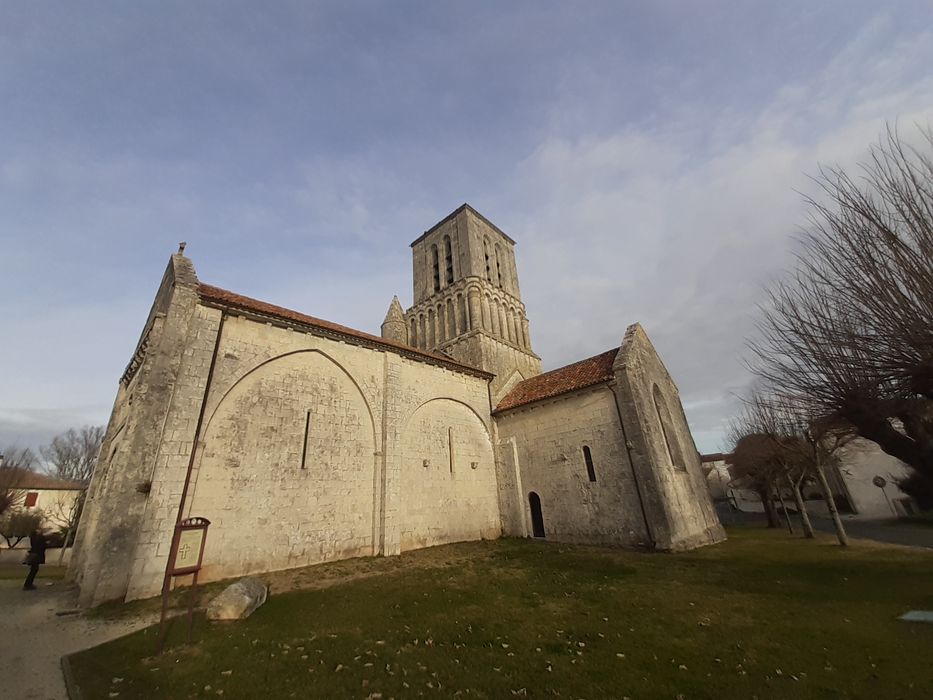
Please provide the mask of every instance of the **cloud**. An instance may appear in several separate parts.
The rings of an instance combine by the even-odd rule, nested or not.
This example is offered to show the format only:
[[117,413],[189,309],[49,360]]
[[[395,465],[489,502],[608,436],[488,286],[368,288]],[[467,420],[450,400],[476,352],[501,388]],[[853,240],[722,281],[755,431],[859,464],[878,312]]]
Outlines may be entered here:
[[16,10],[0,32],[0,88],[16,97],[0,115],[7,141],[0,157],[0,243],[5,266],[0,281],[0,315],[5,321],[0,366],[10,369],[1,388],[0,437],[35,436],[106,417],[117,377],[130,356],[169,253],[184,239],[203,280],[376,333],[393,293],[407,301],[411,283],[410,240],[466,200],[517,239],[519,272],[536,350],[549,368],[617,346],[628,323],[642,322],[677,380],[700,449],[719,449],[723,425],[750,380],[740,361],[763,285],[791,261],[792,237],[805,218],[800,196],[820,162],[852,165],[888,119],[906,125],[931,119],[933,46],[926,9],[898,12],[869,3],[846,3],[846,12],[805,2],[743,7],[658,2],[637,11],[617,3],[565,6],[477,4],[462,12],[433,4],[417,12],[292,7],[255,14],[255,7],[228,9],[218,16],[204,9],[102,11]]
[[511,221],[510,232],[520,243],[520,276],[532,323],[533,341],[548,366],[557,366],[616,345],[629,322],[641,321],[679,384],[694,434],[702,451],[721,448],[725,423],[738,406],[731,392],[743,390],[752,380],[743,366],[744,340],[751,332],[764,285],[793,263],[794,238],[807,215],[800,192],[816,192],[806,173],[816,173],[819,163],[854,167],[887,122],[899,120],[902,126],[933,121],[933,78],[915,67],[932,59],[933,34],[909,38],[885,50],[880,60],[874,42],[878,29],[871,25],[808,83],[783,85],[765,107],[751,114],[727,110],[716,128],[716,149],[704,158],[706,124],[684,131],[678,118],[668,127],[625,127],[611,133],[549,134],[518,166],[512,181],[520,185],[503,193],[497,203]]

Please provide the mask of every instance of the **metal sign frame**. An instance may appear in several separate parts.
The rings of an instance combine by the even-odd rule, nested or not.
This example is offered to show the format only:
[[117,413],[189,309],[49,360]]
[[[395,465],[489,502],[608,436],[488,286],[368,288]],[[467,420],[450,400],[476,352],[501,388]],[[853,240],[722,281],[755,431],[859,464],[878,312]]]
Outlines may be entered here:
[[[170,554],[170,576],[176,576],[194,574],[202,568],[203,556],[206,542],[207,530],[211,522],[205,518],[197,517],[191,517],[181,521],[175,529]],[[176,567],[182,537],[187,533],[196,533],[200,531],[199,548],[196,564],[181,568]]]
[[[170,588],[169,581],[178,576],[193,575],[191,589],[188,595],[187,628],[187,641],[190,642],[193,622],[193,614],[198,581],[198,574],[202,566],[208,528],[211,523],[208,519],[201,517],[189,517],[178,522],[174,529],[162,594],[162,608],[160,620],[160,628],[158,654],[163,651],[169,628],[165,625],[167,613]],[[180,568],[176,567],[177,558],[182,538],[187,533],[199,533],[197,562]]]

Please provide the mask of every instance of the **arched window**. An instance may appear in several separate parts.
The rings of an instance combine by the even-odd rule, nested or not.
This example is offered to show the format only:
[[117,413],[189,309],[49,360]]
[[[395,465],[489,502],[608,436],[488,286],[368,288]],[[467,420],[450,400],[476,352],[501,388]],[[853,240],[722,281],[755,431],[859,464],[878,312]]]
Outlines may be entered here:
[[417,347],[418,338],[417,335],[417,320],[413,317],[410,322],[410,331],[409,344],[413,347]]
[[452,284],[454,279],[453,266],[453,261],[451,240],[449,236],[444,236],[445,257],[446,269],[446,284]]
[[436,245],[432,245],[431,249],[433,262],[433,277],[434,291],[436,292],[440,290],[440,278],[439,255],[438,249]]
[[492,282],[491,264],[488,239],[484,239],[483,245],[485,262],[486,274],[486,279]]
[[531,512],[532,526],[533,536],[537,538],[545,538],[545,531],[540,496],[534,492],[529,492],[529,504]]
[[448,298],[446,302],[447,339],[451,339],[457,336],[458,332],[457,323],[456,312],[453,298]]
[[458,300],[458,304],[460,323],[460,333],[465,333],[471,329],[471,322],[469,317],[466,297],[463,295],[458,295],[457,300]]
[[589,482],[596,482],[596,477],[595,470],[590,449],[588,446],[584,445],[582,448]]
[[446,328],[445,307],[443,303],[442,303],[437,306],[437,328],[436,345],[440,345],[447,339],[446,334]]
[[499,287],[503,287],[502,269],[501,260],[501,250],[499,244],[495,245],[496,281]]
[[677,469],[686,470],[686,464],[678,442],[671,414],[659,387],[655,384],[653,388],[653,399],[668,457],[672,466]]

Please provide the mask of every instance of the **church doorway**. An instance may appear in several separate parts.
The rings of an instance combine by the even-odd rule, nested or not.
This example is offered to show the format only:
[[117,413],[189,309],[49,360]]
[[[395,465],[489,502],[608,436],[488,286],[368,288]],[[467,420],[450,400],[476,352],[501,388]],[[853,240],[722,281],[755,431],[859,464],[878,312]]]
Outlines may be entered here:
[[545,538],[545,531],[540,498],[536,492],[530,492],[529,497],[531,512],[533,536],[539,538]]

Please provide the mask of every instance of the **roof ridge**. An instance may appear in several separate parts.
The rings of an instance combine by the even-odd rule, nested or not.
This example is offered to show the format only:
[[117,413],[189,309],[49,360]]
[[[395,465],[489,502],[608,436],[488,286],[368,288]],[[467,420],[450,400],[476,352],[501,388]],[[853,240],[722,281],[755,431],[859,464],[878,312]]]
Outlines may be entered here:
[[514,386],[499,402],[494,411],[500,412],[545,399],[550,398],[607,381],[613,377],[613,365],[620,348],[613,348],[601,353],[523,380]]
[[619,348],[615,347],[586,358],[576,361],[534,376],[524,380],[523,382],[532,380],[565,370],[574,366],[582,364],[609,354],[618,354]]

